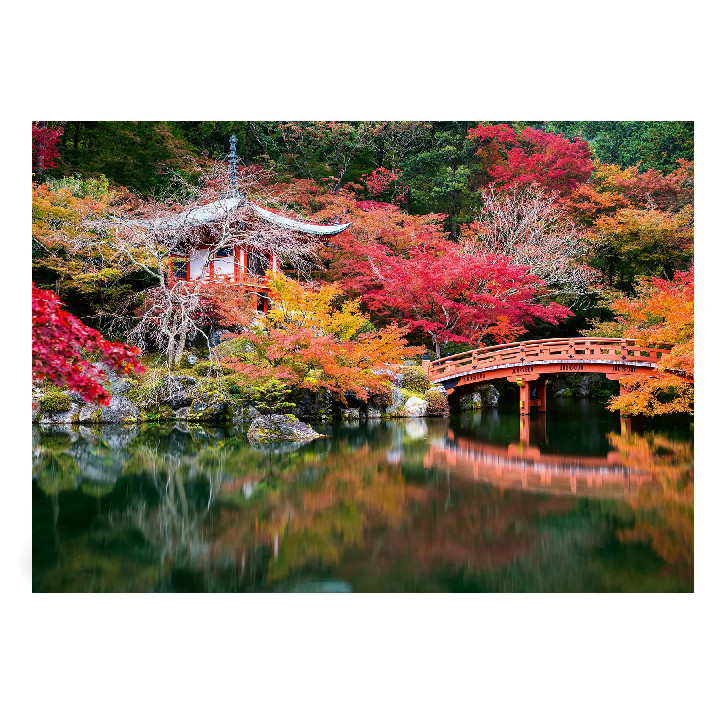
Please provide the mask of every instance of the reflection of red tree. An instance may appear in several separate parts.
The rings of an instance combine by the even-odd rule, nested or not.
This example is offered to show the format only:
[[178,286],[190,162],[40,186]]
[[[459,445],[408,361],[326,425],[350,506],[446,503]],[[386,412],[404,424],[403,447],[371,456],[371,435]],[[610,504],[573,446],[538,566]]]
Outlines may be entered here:
[[545,514],[569,512],[574,504],[573,498],[543,497],[513,492],[507,493],[465,482],[453,480],[452,485],[441,484],[427,490],[424,498],[412,503],[407,512],[412,519],[412,533],[397,528],[382,532],[382,543],[378,543],[379,551],[374,558],[374,564],[387,567],[404,558],[416,570],[429,571],[443,565],[478,572],[497,569],[536,552],[540,541],[540,532],[535,523]]

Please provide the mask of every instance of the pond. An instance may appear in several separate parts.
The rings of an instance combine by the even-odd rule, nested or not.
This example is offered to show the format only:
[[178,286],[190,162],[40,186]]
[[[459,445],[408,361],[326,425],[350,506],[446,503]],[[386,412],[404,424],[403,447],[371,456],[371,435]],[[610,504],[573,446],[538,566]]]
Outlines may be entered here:
[[532,416],[521,425],[516,404],[453,416],[315,427],[326,436],[306,444],[253,447],[234,426],[145,425],[33,429],[33,591],[127,591],[410,592],[481,591],[502,592],[693,591],[693,437],[691,420],[683,416],[628,422],[590,400],[553,399],[546,415]]

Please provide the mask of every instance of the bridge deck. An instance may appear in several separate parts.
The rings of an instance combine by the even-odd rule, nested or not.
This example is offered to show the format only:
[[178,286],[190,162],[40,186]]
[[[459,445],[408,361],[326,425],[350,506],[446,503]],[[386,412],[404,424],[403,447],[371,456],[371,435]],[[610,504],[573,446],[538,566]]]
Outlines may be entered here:
[[[432,382],[449,379],[477,371],[508,370],[507,375],[513,374],[512,370],[519,366],[536,366],[564,364],[575,365],[632,365],[656,369],[658,360],[670,351],[669,347],[646,347],[638,344],[635,340],[620,338],[583,338],[561,338],[512,343],[479,348],[443,358],[430,363],[428,367],[428,373]],[[597,372],[607,372],[603,369],[597,368]]]

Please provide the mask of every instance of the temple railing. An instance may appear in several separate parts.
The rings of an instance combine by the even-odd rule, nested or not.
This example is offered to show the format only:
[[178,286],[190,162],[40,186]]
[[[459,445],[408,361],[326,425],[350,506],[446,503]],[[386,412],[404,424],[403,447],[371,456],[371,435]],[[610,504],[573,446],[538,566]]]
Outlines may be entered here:
[[446,357],[429,363],[427,368],[429,377],[432,382],[474,371],[528,364],[546,364],[567,362],[580,363],[649,363],[655,366],[662,357],[670,351],[670,347],[647,347],[632,339],[618,338],[597,338],[579,337],[577,338],[560,338],[519,342],[478,348]]
[[178,283],[182,283],[189,289],[194,289],[200,288],[205,285],[210,285],[221,284],[241,287],[254,292],[267,292],[269,285],[269,281],[267,277],[245,273],[237,273],[231,272],[227,273],[217,272],[212,273],[208,273],[200,277],[189,279],[169,277],[169,285],[172,287]]

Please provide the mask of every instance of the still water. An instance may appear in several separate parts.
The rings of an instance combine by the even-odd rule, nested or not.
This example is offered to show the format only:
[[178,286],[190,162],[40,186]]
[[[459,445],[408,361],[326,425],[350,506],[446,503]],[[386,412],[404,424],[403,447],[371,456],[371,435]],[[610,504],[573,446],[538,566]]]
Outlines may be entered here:
[[232,426],[150,425],[130,428],[106,426],[45,430],[33,426],[33,591],[273,591],[280,592],[511,591],[693,591],[693,448],[691,423],[686,417],[627,423],[590,400],[550,400],[547,416],[534,416],[521,428],[516,404],[440,419],[414,419],[316,427],[327,436],[303,445],[254,447]]

